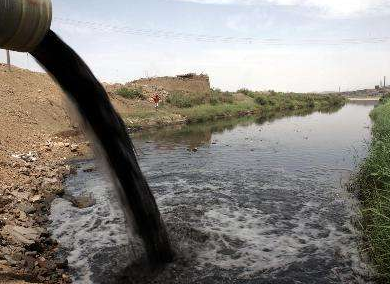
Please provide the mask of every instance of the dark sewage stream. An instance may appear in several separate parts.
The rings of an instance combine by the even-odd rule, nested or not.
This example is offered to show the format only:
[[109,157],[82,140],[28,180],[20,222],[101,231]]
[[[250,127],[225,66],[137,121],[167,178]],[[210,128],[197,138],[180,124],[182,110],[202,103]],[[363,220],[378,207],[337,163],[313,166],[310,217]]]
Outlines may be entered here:
[[137,278],[141,273],[142,266],[129,267],[134,260],[142,255],[139,242],[126,228],[123,213],[112,189],[112,184],[102,168],[94,161],[77,161],[78,173],[66,180],[66,193],[75,196],[91,195],[96,202],[93,206],[82,209],[73,206],[67,199],[59,198],[54,201],[51,211],[51,230],[55,238],[61,243],[73,274],[74,283],[237,283],[370,283],[370,268],[359,252],[359,235],[353,226],[358,214],[357,201],[348,191],[345,185],[361,160],[366,156],[371,124],[369,114],[375,102],[351,103],[336,111],[294,114],[284,117],[255,117],[140,132],[132,135],[142,169],[150,184],[178,253],[178,262],[171,265],[158,275]]

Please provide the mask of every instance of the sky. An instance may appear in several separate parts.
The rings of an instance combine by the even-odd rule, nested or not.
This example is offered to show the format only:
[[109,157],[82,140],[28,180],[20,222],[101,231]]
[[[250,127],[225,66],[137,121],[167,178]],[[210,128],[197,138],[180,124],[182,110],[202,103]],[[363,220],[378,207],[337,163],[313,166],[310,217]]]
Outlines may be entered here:
[[[80,54],[100,80],[106,82],[126,82],[143,77],[174,75],[192,72],[208,74],[213,87],[232,91],[242,88],[257,90],[269,90],[303,92],[315,92],[358,89],[375,87],[386,74],[390,78],[390,0],[131,0],[98,0],[90,1],[68,0],[53,0],[53,18],[52,29]],[[11,52],[12,64],[33,70],[41,70],[32,57],[26,54]],[[1,51],[0,61],[5,63],[5,52]]]

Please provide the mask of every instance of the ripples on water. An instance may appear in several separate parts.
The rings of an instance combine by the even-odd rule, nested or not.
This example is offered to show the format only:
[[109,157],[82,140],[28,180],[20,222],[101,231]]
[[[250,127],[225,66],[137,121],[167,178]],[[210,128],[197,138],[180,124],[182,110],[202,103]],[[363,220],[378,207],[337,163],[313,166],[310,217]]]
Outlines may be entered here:
[[[366,155],[366,146],[370,136],[370,121],[368,115],[373,106],[350,104],[335,113],[316,113],[306,116],[294,116],[273,120],[256,120],[251,118],[148,132],[135,134],[133,138],[138,152],[141,166],[154,192],[162,213],[179,252],[179,261],[155,278],[156,283],[369,283],[367,266],[359,255],[357,234],[351,224],[356,215],[355,200],[351,198],[342,184],[347,181],[357,162]],[[142,254],[138,239],[132,239],[130,246],[122,212],[112,193],[110,181],[99,171],[85,173],[82,169],[89,166],[90,162],[80,162],[79,174],[69,179],[66,184],[69,194],[79,195],[83,192],[92,192],[97,201],[95,206],[85,209],[74,208],[64,199],[56,199],[52,207],[52,232],[66,250],[76,283],[105,283],[114,282],[115,276],[121,274],[131,262]]]

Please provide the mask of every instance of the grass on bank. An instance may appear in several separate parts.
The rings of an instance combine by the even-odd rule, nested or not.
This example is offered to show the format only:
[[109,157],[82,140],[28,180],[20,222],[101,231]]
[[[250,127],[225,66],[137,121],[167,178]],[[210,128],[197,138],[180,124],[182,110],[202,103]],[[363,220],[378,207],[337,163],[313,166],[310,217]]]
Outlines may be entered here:
[[209,93],[199,93],[177,92],[173,92],[167,99],[167,103],[173,106],[180,108],[189,108],[197,106],[202,105],[208,104],[215,105],[223,103],[233,103],[234,99],[232,93],[228,92],[223,92],[218,89],[214,89]]
[[362,223],[362,227],[366,248],[374,263],[378,272],[381,276],[383,283],[390,283],[390,99],[386,98],[371,112],[371,117],[373,122],[372,139],[368,156],[361,165],[360,170],[354,182],[354,186],[357,190],[363,207],[362,212],[363,216]]
[[225,92],[215,89],[211,93],[199,94],[184,94],[177,93],[173,94],[168,98],[167,103],[178,108],[177,112],[186,117],[189,122],[199,122],[217,119],[223,117],[238,116],[259,111],[268,111],[266,112],[306,109],[318,109],[344,105],[345,98],[335,95],[325,95],[285,93],[267,92],[255,92],[247,90],[242,90],[238,91],[247,97],[243,100],[236,100],[233,94],[229,92]]
[[118,89],[115,93],[115,94],[123,97],[129,99],[145,99],[145,97],[141,88],[130,88],[125,87]]
[[258,105],[252,101],[241,101],[233,103],[211,104],[206,104],[200,105],[190,108],[183,109],[178,111],[182,116],[186,117],[189,123],[198,122],[208,121],[213,120],[220,118],[227,117],[236,117],[248,114],[249,113],[254,112],[258,109]]
[[332,95],[324,96],[308,94],[293,94],[253,92],[252,91],[235,93],[225,92],[215,89],[208,93],[193,93],[175,92],[170,94],[165,102],[162,103],[158,111],[153,110],[151,105],[149,109],[142,109],[125,117],[125,121],[130,121],[138,125],[164,125],[171,124],[176,120],[184,119],[188,123],[202,122],[227,117],[239,117],[245,115],[256,113],[271,112],[278,112],[294,110],[307,109],[312,111],[344,105],[346,100],[339,96]]
[[242,89],[238,91],[244,94],[249,97],[253,98],[259,104],[264,106],[268,105],[277,107],[281,109],[292,110],[302,108],[320,108],[324,106],[328,106],[329,107],[341,105],[345,103],[345,98],[337,95],[322,95],[314,94],[286,93],[276,92],[271,90],[265,93],[263,92],[257,92],[251,91],[247,89]]

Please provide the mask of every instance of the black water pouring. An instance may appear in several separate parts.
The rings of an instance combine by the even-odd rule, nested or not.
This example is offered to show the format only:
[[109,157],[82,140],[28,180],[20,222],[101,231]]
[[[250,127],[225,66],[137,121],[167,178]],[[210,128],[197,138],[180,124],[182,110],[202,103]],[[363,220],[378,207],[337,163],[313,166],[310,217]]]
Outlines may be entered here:
[[117,188],[126,212],[130,212],[134,220],[136,229],[143,241],[150,264],[159,265],[172,261],[173,255],[170,241],[153,195],[142,173],[138,164],[131,139],[122,120],[113,107],[105,90],[82,59],[50,29],[52,10],[51,0],[0,0],[0,48],[30,53],[47,71],[55,79],[75,105],[95,139],[99,144],[117,182]]

